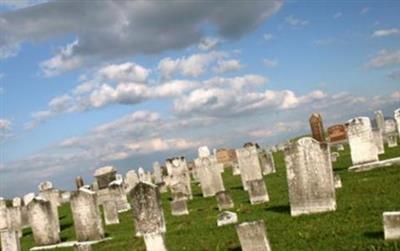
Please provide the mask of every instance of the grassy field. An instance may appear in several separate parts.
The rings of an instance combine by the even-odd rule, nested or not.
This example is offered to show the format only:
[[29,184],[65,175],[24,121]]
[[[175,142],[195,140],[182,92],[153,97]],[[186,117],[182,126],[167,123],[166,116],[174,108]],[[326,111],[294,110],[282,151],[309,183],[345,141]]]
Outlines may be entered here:
[[[233,198],[235,205],[234,211],[238,213],[239,222],[263,219],[267,227],[267,234],[273,250],[303,250],[307,251],[344,250],[400,250],[400,242],[388,242],[383,240],[382,212],[387,211],[400,210],[400,165],[361,173],[353,173],[346,170],[351,164],[348,147],[344,151],[340,152],[340,156],[334,166],[335,172],[341,175],[343,188],[337,190],[336,196],[338,208],[335,212],[291,218],[288,198],[285,168],[283,158],[283,153],[279,152],[274,155],[277,167],[277,173],[266,176],[265,179],[270,197],[270,202],[266,204],[251,206],[248,200],[247,192],[242,190],[239,176],[232,176],[230,170],[226,170],[224,174],[224,180],[226,188]],[[216,227],[216,220],[219,213],[215,198],[202,198],[200,189],[197,184],[193,184],[194,199],[187,204],[191,213],[187,216],[174,217],[170,215],[169,194],[163,194],[163,203],[167,225],[166,241],[169,251],[186,250],[190,251],[201,250],[241,250],[234,226]],[[93,250],[104,251],[114,250],[119,251],[145,250],[142,239],[134,237],[133,220],[130,212],[120,214],[121,224],[106,227],[106,232],[113,240],[93,246]],[[62,240],[74,240],[73,224],[69,207],[65,205],[60,208],[62,230],[61,234]],[[22,249],[27,250],[34,245],[32,234],[30,230],[26,230],[22,239]],[[400,155],[400,147],[390,149],[386,149],[386,154],[379,157],[383,159]],[[57,249],[61,250],[73,250],[71,249]]]

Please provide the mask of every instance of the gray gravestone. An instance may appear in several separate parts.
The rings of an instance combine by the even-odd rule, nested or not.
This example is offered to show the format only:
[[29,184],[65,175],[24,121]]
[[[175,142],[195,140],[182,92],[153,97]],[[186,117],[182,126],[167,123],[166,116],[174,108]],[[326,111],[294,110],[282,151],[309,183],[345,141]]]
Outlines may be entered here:
[[216,194],[216,198],[218,206],[218,207],[220,211],[233,208],[234,207],[234,203],[232,199],[226,191],[221,191]]
[[263,221],[262,221],[246,222],[242,223],[236,226],[236,230],[238,235],[242,250],[243,251],[272,251],[267,237],[265,225]]
[[215,156],[203,156],[195,159],[195,164],[197,168],[197,172],[201,187],[202,191],[203,197],[208,197],[215,196],[216,192],[225,191],[223,180],[221,174],[223,171],[223,164],[219,164]]
[[139,178],[135,170],[130,170],[126,173],[125,184],[125,192],[128,194],[139,182]]
[[104,218],[106,226],[107,225],[119,224],[119,220],[117,203],[116,201],[111,199],[112,200],[107,200],[103,202],[102,207],[103,205]]
[[118,212],[124,212],[130,210],[130,205],[128,201],[127,196],[123,187],[123,183],[122,180],[118,181],[117,180],[110,183],[109,186],[110,199],[115,200],[116,204],[117,204]]
[[260,180],[253,180],[247,181],[248,192],[250,201],[252,205],[257,204],[261,204],[269,201],[269,198],[265,183],[263,179],[258,179]]
[[20,242],[19,235],[18,237],[18,232],[13,230],[0,230],[0,234],[1,250],[4,251],[21,251]]
[[176,158],[168,159],[166,161],[166,165],[168,173],[168,184],[173,195],[176,192],[186,194],[188,199],[192,199],[192,193],[190,175],[185,158],[183,157],[174,157]]
[[384,211],[383,216],[384,234],[385,240],[395,240],[400,239],[400,211],[396,212],[385,212]]
[[243,187],[246,192],[247,190],[247,181],[254,180],[258,180],[263,178],[262,172],[261,169],[261,164],[259,159],[258,152],[257,148],[254,146],[249,146],[244,148],[238,149],[236,149],[236,153],[240,170],[241,178]]

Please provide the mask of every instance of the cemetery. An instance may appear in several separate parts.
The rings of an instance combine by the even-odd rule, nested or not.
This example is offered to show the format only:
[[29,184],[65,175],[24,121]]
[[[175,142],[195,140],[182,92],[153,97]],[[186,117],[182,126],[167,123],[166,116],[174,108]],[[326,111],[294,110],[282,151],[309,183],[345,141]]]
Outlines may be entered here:
[[184,156],[168,158],[164,164],[156,161],[150,169],[129,170],[125,175],[119,173],[117,167],[109,166],[98,168],[93,175],[93,182],[86,183],[81,176],[77,176],[75,191],[64,191],[57,188],[49,181],[40,182],[37,190],[20,198],[0,199],[0,230],[2,251],[39,250],[142,250],[153,251],[176,250],[241,250],[245,251],[294,250],[400,250],[400,150],[399,139],[400,109],[394,111],[395,119],[385,120],[381,112],[377,110],[374,128],[369,117],[356,117],[344,124],[332,125],[325,133],[322,115],[314,113],[310,116],[310,134],[289,141],[280,147],[263,148],[257,143],[248,142],[234,152],[223,148],[224,153],[216,151],[212,155],[207,146],[200,147],[193,166]]

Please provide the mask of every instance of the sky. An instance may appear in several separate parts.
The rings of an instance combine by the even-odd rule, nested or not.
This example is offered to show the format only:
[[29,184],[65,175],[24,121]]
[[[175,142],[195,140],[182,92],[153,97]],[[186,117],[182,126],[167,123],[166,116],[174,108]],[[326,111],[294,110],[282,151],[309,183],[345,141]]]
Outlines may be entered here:
[[76,175],[91,183],[94,170],[105,165],[114,165],[121,174],[141,166],[150,170],[154,161],[162,163],[169,157],[182,155],[190,159],[196,156],[198,146],[207,145],[210,149],[222,147],[241,147],[245,142],[254,141],[265,147],[309,132],[308,118],[311,112],[321,112],[326,126],[346,121],[356,116],[373,116],[374,111],[380,109],[388,116],[393,116],[393,112],[400,104],[400,1],[283,1],[279,0],[217,1],[90,1],[0,0],[0,196],[9,198],[36,191],[38,183],[49,180],[59,189],[72,189]]

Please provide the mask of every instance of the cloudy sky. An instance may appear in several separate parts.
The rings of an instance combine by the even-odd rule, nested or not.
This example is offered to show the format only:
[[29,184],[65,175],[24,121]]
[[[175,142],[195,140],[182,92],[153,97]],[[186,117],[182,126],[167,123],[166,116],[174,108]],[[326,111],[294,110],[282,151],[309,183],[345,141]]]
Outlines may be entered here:
[[59,188],[72,188],[74,176],[83,175],[88,183],[95,168],[112,163],[122,173],[139,167],[150,168],[153,161],[163,162],[165,158],[177,155],[194,156],[198,146],[207,145],[211,148],[240,146],[246,141],[255,141],[265,146],[308,132],[307,118],[311,112],[321,112],[326,125],[345,121],[357,115],[372,116],[374,110],[382,109],[388,117],[400,104],[400,1],[282,1],[278,0],[256,1],[89,1],[0,0],[0,196],[8,197],[21,195],[35,190],[39,181],[50,180]]

